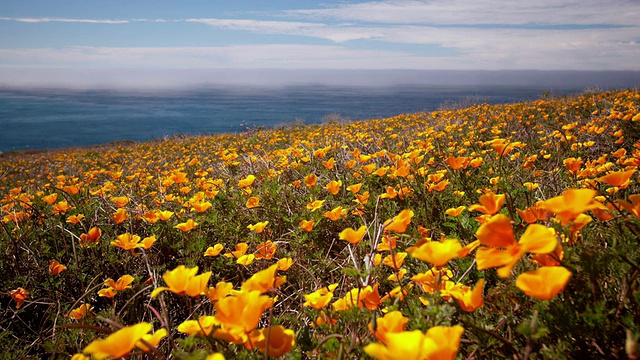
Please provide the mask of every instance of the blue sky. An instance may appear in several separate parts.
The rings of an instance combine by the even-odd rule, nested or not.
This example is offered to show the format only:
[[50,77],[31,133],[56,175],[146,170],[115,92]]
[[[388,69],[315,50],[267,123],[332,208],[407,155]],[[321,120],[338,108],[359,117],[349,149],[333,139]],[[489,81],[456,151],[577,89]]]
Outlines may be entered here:
[[288,0],[240,1],[190,0],[178,1],[156,0],[73,1],[61,0],[1,0],[0,12],[0,69],[51,68],[82,69],[352,69],[545,70],[640,70],[640,0],[548,0],[532,1],[464,0],[415,1],[403,0],[374,1]]

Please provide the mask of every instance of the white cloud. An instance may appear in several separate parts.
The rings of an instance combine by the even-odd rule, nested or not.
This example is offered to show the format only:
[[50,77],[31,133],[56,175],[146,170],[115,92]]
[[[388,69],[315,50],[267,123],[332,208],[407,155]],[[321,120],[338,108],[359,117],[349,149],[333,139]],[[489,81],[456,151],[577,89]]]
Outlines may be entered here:
[[411,59],[412,56],[404,53],[391,51],[350,49],[339,46],[329,46],[278,44],[266,45],[242,45],[218,47],[149,47],[137,48],[115,47],[69,47],[60,49],[46,48],[24,49],[0,49],[0,64],[16,66],[20,65],[31,66],[39,64],[47,64],[53,66],[74,66],[139,67],[218,68],[222,67],[243,68],[257,67],[262,68],[334,68],[338,67],[355,68],[383,68],[400,59]]
[[0,20],[21,22],[28,23],[43,23],[52,22],[75,23],[81,23],[104,24],[127,24],[131,22],[131,20],[97,19],[82,19],[60,18],[50,18],[46,17],[36,18],[18,18],[0,17]]
[[574,24],[581,25],[606,24],[635,25],[640,14],[640,2],[633,0],[547,0],[529,1],[477,0],[390,0],[348,4],[329,8],[285,11],[285,15],[296,17],[304,17],[316,19],[336,19],[342,21],[355,21],[375,23],[406,24],[492,24],[515,25],[537,24],[554,25]]
[[[599,49],[590,48],[592,39],[569,39],[552,47],[545,47],[546,39],[537,39],[533,33],[529,42],[522,46],[496,41],[497,33],[489,36],[477,46],[473,47],[463,40],[462,35],[448,34],[448,42],[460,44],[462,53],[450,56],[420,56],[400,51],[364,49],[351,49],[341,45],[308,45],[286,44],[241,45],[214,47],[140,47],[136,48],[116,47],[70,47],[59,49],[48,48],[28,49],[0,49],[0,66],[41,66],[111,68],[136,67],[141,68],[211,68],[332,69],[484,69],[491,70],[524,69],[585,70],[599,70],[609,68],[611,63],[616,63],[616,70],[640,70],[636,60],[640,54],[640,48],[637,44],[603,47]],[[559,39],[560,34],[553,39]]]

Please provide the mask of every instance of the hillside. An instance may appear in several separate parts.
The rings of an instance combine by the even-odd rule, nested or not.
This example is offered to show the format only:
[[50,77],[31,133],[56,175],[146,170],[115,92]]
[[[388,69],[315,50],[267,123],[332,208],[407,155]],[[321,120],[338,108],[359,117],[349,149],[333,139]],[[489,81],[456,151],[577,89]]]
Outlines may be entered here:
[[0,266],[0,327],[7,358],[42,357],[67,358],[83,352],[96,358],[149,355],[155,358],[226,359],[277,356],[300,359],[317,358],[441,359],[460,358],[622,358],[640,355],[635,346],[640,332],[639,282],[640,196],[637,168],[640,164],[640,92],[634,90],[583,93],[573,97],[547,97],[531,102],[503,105],[478,105],[364,121],[287,126],[235,134],[181,137],[151,142],[0,156],[0,244],[5,251]]

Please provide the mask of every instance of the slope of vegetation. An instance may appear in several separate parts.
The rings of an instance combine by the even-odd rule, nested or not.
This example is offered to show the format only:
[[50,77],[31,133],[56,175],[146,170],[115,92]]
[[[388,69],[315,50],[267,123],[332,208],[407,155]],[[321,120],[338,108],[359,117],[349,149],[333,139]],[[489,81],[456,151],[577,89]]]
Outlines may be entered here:
[[640,321],[638,278],[640,274],[640,189],[636,170],[640,162],[640,92],[630,90],[599,92],[506,105],[485,105],[357,122],[339,122],[221,135],[182,138],[104,148],[70,150],[0,157],[0,292],[0,325],[4,357],[105,358],[109,357],[202,359],[283,357],[301,359],[331,358],[430,359],[475,358],[541,359],[635,357]]

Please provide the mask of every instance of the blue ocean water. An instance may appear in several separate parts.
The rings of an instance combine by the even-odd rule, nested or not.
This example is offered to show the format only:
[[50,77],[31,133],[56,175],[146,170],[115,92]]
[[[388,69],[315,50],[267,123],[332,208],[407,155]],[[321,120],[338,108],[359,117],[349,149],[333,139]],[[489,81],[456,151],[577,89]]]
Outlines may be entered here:
[[[100,144],[118,140],[142,141],[178,134],[205,134],[242,131],[248,126],[270,127],[302,120],[306,123],[318,123],[331,113],[354,120],[385,117],[406,113],[435,110],[445,105],[479,103],[510,103],[537,98],[550,89],[522,86],[443,86],[341,87],[309,85],[274,88],[231,87],[168,91],[65,90],[57,89],[42,89],[34,90],[0,89],[0,151],[35,149],[50,149]],[[583,89],[552,90],[556,94],[575,93]]]

